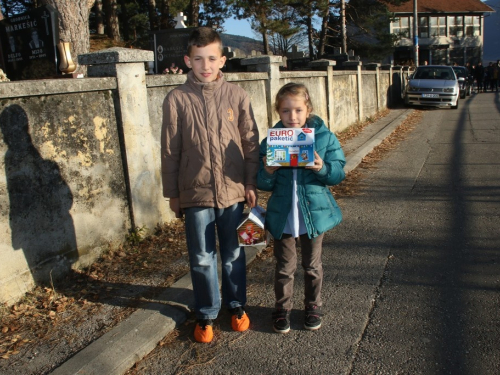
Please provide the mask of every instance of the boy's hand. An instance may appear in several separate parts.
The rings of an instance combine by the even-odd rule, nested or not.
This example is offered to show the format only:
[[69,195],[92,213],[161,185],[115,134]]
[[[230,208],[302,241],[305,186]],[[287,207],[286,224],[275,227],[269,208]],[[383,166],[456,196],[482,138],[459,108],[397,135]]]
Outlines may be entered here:
[[256,206],[257,204],[258,196],[257,198],[257,193],[254,185],[246,185],[245,190],[245,196],[248,207],[252,208]]
[[308,166],[304,168],[309,169],[310,169],[314,171],[314,172],[318,172],[322,169],[323,165],[323,161],[316,151],[314,153],[315,157],[314,162],[314,166]]
[[265,157],[263,157],[264,168],[268,174],[274,174],[275,171],[281,167],[278,166],[267,166],[267,158]]
[[170,198],[169,202],[170,208],[175,214],[175,217],[178,218],[182,218],[182,210],[180,207],[180,202],[179,198]]

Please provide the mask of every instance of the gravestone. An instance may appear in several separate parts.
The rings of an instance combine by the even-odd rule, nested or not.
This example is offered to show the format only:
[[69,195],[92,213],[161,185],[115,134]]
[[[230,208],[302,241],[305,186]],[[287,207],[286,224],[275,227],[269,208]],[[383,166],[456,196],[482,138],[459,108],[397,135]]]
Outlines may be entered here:
[[182,69],[185,74],[188,70],[188,68],[184,62],[184,57],[187,52],[187,46],[190,34],[196,28],[187,28],[184,22],[187,18],[181,11],[175,19],[177,22],[175,29],[168,29],[156,31],[153,32],[154,69],[154,74],[159,74],[163,73],[165,69],[169,69],[173,66]]
[[57,43],[59,42],[58,25],[58,14],[56,10],[50,6],[44,6],[0,21],[0,41],[2,52],[2,60],[3,68],[10,80],[35,79],[52,77],[60,73],[58,67]]
[[312,60],[306,56],[304,52],[298,50],[298,46],[296,44],[292,46],[292,51],[286,53],[287,61],[287,69],[292,70],[303,70],[308,68],[309,62]]
[[187,52],[187,46],[190,34],[195,28],[179,28],[177,29],[171,29],[161,30],[153,32],[153,47],[155,62],[154,72],[157,74],[161,74],[166,68],[170,68],[172,64],[181,69],[186,73],[188,69],[184,62],[184,57]]

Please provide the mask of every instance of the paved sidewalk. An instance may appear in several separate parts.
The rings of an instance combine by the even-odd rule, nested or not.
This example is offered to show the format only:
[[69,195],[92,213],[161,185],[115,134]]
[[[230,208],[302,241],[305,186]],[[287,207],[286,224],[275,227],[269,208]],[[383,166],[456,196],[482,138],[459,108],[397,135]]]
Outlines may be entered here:
[[[122,375],[138,361],[154,349],[158,343],[178,325],[185,321],[193,304],[192,285],[189,273],[157,297],[157,302],[147,304],[135,312],[127,319],[87,347],[79,352],[51,373],[55,375],[84,374],[106,375],[104,374]],[[369,125],[357,136],[346,143],[343,147],[347,161],[345,168],[346,174],[356,168],[365,156],[369,153],[396,129],[407,117],[413,111],[409,109],[393,109],[387,116]],[[251,263],[261,248],[255,247],[246,247],[247,264]]]

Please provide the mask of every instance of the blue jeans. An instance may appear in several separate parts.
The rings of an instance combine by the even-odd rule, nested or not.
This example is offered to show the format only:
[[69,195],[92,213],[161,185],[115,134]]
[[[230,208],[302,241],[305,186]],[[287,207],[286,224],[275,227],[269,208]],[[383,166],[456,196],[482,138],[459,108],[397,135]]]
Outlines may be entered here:
[[244,204],[237,203],[229,207],[222,209],[206,207],[192,207],[184,209],[185,219],[186,236],[195,301],[195,313],[197,319],[216,319],[221,307],[217,266],[217,253],[215,232],[217,231],[222,268],[222,300],[229,309],[246,305],[246,261],[244,249],[239,246],[236,229],[241,220]]

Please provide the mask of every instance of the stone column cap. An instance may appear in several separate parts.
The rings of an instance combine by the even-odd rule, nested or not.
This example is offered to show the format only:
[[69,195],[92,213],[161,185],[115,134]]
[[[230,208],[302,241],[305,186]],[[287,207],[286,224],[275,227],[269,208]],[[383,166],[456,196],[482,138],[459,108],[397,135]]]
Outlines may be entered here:
[[369,63],[365,65],[366,69],[369,70],[375,70],[375,69],[380,67],[382,65],[379,63]]
[[334,66],[338,63],[334,60],[324,59],[320,59],[318,60],[310,61],[309,66],[314,67],[323,67],[330,66]]
[[117,63],[128,63],[145,62],[154,61],[154,51],[134,49],[119,47],[114,47],[90,53],[78,55],[78,60],[79,64],[84,65],[108,64]]

